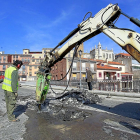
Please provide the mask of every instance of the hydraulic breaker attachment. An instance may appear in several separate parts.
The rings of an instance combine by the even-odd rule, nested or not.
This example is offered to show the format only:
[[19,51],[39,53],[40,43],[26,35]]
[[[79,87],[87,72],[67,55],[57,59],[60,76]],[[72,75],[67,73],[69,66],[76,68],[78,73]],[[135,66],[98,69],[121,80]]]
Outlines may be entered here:
[[38,104],[41,104],[45,101],[47,93],[48,93],[51,76],[50,73],[41,74],[39,73],[37,74],[36,89],[36,102],[37,100]]

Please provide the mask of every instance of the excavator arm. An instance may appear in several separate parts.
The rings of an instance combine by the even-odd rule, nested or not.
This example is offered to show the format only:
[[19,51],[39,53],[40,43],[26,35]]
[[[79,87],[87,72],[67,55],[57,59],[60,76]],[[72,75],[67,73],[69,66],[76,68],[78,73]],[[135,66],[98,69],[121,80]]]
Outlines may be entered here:
[[[117,4],[113,5],[114,4],[109,4],[108,6],[102,9],[93,17],[92,17],[91,13],[86,13],[91,15],[90,16],[90,17],[85,20],[85,16],[83,22],[79,24],[77,28],[75,29],[65,38],[50,52],[47,52],[44,60],[39,67],[39,71],[37,72],[36,93],[36,99],[39,104],[43,103],[46,98],[46,94],[47,94],[49,88],[49,84],[51,77],[50,73],[51,69],[52,66],[59,61],[64,58],[64,56],[72,50],[75,46],[80,44],[85,41],[101,33],[102,32],[108,36],[120,46],[124,49],[138,61],[140,62],[140,34],[136,33],[136,32],[129,29],[121,29],[116,27],[113,23],[118,17],[122,14],[126,16],[134,23],[139,26],[140,26],[140,21],[134,18],[131,18],[121,12],[121,10]],[[62,48],[61,48],[56,52],[55,53],[55,49],[63,44],[64,43],[65,43]],[[68,41],[67,42],[67,43],[64,42]]]

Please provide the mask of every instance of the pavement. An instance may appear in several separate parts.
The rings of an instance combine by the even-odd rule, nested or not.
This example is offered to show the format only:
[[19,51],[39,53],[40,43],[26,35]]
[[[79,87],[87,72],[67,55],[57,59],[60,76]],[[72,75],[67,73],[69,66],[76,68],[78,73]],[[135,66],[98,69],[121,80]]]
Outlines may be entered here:
[[[114,91],[116,92],[112,91],[105,91],[94,89],[92,91],[88,90],[88,92],[91,92],[98,95],[105,95],[109,97],[112,96],[126,97],[135,98],[140,98],[140,93],[130,92],[122,92]],[[21,86],[26,86],[35,87],[36,86],[36,82],[34,81],[22,81],[20,82]],[[62,90],[60,91],[65,90],[66,87],[65,86],[61,86],[51,85],[52,88],[56,90]],[[80,89],[75,87],[69,87],[69,85],[66,91],[69,91],[73,89]]]
[[[4,98],[3,90],[0,88],[0,139],[5,140],[13,140],[44,139],[48,138],[48,134],[52,137],[57,136],[56,139],[59,139],[59,137],[65,137],[62,139],[68,139],[70,137],[74,137],[73,139],[77,138],[77,136],[82,136],[78,139],[91,139],[94,137],[96,139],[102,139],[107,138],[104,140],[120,139],[129,139],[134,138],[131,140],[139,140],[140,136],[140,124],[138,119],[139,114],[140,103],[139,98],[122,97],[121,93],[114,92],[121,96],[113,96],[110,98],[106,98],[109,94],[109,92],[101,91],[97,90],[89,91],[100,95],[100,97],[104,98],[103,103],[97,104],[93,106],[88,106],[84,107],[84,109],[92,111],[93,115],[85,120],[83,121],[78,120],[77,122],[73,121],[69,122],[62,121],[64,122],[55,122],[51,119],[50,124],[47,119],[46,113],[37,113],[34,107],[35,99],[35,89],[36,85],[35,82],[25,82],[20,82],[21,86],[19,89],[19,96],[17,102],[17,111],[16,109],[15,114],[21,121],[16,123],[12,122],[9,122],[7,118],[6,111],[6,106]],[[66,87],[56,86],[51,87],[57,91],[62,91]],[[67,91],[68,90],[77,89],[73,87],[68,87]],[[0,82],[0,86],[3,84]],[[89,136],[90,138],[86,137]],[[60,133],[57,132],[60,131]],[[125,134],[126,132],[127,136]]]

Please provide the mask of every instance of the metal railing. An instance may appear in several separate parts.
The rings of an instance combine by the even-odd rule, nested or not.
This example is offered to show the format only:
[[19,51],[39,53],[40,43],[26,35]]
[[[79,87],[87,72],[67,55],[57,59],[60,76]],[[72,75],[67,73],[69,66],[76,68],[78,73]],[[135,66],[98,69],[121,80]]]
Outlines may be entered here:
[[[121,92],[119,91],[124,92],[135,92],[140,93],[140,79],[133,79],[133,82],[132,80],[128,80],[125,82],[122,80],[100,80],[94,79],[92,82],[92,87],[95,89],[107,91],[112,91],[117,92],[115,91]],[[69,81],[61,81],[51,80],[50,84],[51,83],[53,85],[63,86],[67,86],[68,82]],[[79,87],[80,85],[80,80],[78,80],[74,79],[76,80],[71,80],[69,84],[70,87]],[[86,81],[82,79],[81,82],[82,88],[88,89],[87,83]],[[125,87],[120,84],[124,83]],[[128,86],[127,84],[129,83],[130,85]]]

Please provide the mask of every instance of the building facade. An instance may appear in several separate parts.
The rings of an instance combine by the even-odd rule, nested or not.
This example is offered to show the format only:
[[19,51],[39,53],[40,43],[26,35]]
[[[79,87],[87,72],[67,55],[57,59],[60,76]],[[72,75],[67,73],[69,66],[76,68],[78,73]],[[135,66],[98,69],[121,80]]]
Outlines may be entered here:
[[19,71],[19,80],[27,80],[28,71],[28,67],[31,59],[31,55],[16,54],[0,54],[0,71],[4,71],[13,64],[14,61],[19,60],[23,61],[23,65]]
[[103,49],[102,45],[100,43],[99,41],[99,43],[97,49],[95,44],[95,48],[94,49],[90,51],[91,58],[96,59],[104,60],[113,61],[115,59],[115,55],[113,51],[113,48],[112,50],[108,50],[106,46],[106,49]]
[[120,53],[115,55],[115,60],[113,61],[121,63],[125,65],[125,72],[132,73],[132,58],[129,54],[125,53]]
[[[93,79],[97,77],[95,77],[96,71],[96,61],[89,59],[87,59],[75,57],[74,60],[71,59],[73,58],[67,57],[64,58],[60,61],[55,64],[52,68],[51,72],[52,76],[52,79],[55,83],[52,84],[57,84],[57,82],[55,81],[62,79],[64,77],[65,77],[62,81],[63,85],[66,85],[70,79],[70,82],[71,86],[78,86],[80,81],[80,77],[82,81],[82,85],[83,83],[85,86],[86,72],[86,67],[89,67],[92,72],[93,76]],[[69,71],[69,69],[71,65],[72,65],[72,70]],[[73,66],[71,63],[72,63],[73,60]],[[60,85],[61,85],[60,81],[59,84]]]
[[97,78],[99,90],[103,90],[120,91],[132,90],[133,88],[133,74],[131,73],[125,72],[125,65],[121,63],[117,62],[108,61],[108,62],[106,61],[96,60],[97,62]]

